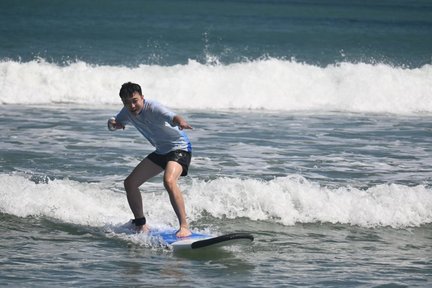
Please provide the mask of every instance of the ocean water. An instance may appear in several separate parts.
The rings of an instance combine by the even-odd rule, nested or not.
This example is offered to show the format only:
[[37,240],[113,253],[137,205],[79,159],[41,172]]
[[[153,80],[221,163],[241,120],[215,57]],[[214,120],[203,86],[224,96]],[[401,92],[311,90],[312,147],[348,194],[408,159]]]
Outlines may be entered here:
[[[93,1],[3,0],[0,6],[0,286],[17,287],[102,287],[428,287],[432,284],[432,2],[419,0],[369,1],[308,0],[252,1]],[[191,227],[196,231],[215,234],[247,231],[255,236],[254,244],[203,253],[178,254],[143,235],[124,233],[124,226],[132,217],[122,186],[123,179],[153,148],[133,127],[113,132],[106,130],[106,120],[122,108],[117,91],[125,81],[134,81],[142,86],[145,97],[156,99],[187,118],[194,129],[187,131],[194,148],[190,174],[180,180]],[[177,221],[159,176],[141,186],[145,213],[152,228],[175,226]]]

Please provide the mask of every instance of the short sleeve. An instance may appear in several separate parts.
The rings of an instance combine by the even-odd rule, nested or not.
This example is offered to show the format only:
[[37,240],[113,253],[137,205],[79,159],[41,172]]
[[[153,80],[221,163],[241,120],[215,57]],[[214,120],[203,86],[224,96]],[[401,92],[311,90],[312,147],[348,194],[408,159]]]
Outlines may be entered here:
[[152,108],[153,112],[157,113],[161,118],[172,126],[175,126],[173,122],[173,118],[175,117],[176,113],[173,112],[158,102],[156,101],[152,101]]

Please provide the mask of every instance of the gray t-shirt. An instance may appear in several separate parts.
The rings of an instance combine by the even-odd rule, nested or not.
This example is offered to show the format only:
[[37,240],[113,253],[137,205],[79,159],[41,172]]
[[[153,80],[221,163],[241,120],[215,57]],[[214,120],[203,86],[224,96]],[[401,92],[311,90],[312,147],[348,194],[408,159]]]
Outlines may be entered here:
[[156,149],[156,154],[166,154],[172,151],[179,150],[191,152],[192,148],[190,141],[185,132],[181,130],[179,130],[177,126],[174,126],[173,119],[176,114],[166,108],[156,101],[145,99],[142,111],[137,115],[131,114],[125,106],[116,116],[116,121],[124,126],[131,122],[136,128]]

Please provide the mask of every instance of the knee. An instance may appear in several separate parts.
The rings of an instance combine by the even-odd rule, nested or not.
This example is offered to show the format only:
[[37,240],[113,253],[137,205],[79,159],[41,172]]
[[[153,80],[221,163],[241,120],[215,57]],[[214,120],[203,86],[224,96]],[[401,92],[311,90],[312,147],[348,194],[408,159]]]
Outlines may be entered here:
[[177,180],[172,177],[164,177],[164,181],[163,181],[165,189],[166,189],[169,191],[175,190],[174,189],[177,185]]
[[135,188],[137,188],[137,186],[134,182],[130,177],[128,177],[124,180],[123,185],[124,183],[124,187],[126,191],[127,192]]

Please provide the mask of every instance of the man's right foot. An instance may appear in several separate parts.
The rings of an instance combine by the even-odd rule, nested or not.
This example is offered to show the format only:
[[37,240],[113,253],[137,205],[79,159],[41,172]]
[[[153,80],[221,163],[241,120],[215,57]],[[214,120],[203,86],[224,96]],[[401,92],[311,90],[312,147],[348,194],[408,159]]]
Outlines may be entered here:
[[136,226],[136,232],[139,233],[147,233],[151,230],[150,229],[147,224],[140,226]]

